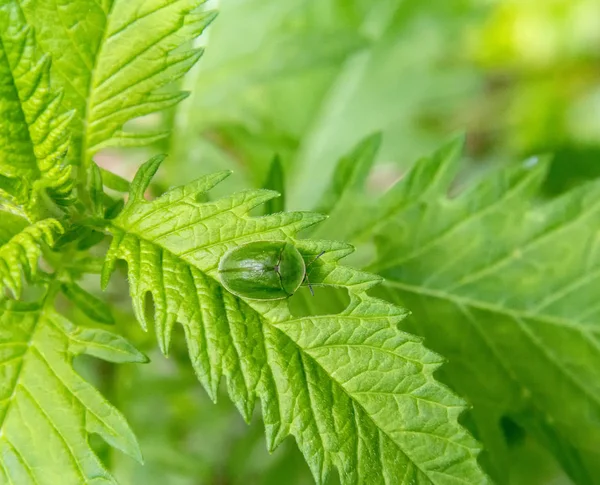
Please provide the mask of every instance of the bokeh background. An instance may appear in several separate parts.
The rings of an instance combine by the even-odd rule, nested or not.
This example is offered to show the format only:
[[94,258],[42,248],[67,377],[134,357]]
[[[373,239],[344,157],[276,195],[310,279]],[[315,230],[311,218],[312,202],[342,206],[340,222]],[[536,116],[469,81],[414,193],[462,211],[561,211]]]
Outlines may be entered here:
[[[208,8],[220,10],[218,18],[198,42],[206,47],[205,56],[181,84],[192,94],[173,111],[134,121],[138,129],[171,129],[173,135],[147,150],[105,151],[97,157],[98,162],[129,179],[141,162],[154,152],[169,152],[156,191],[216,170],[234,169],[231,181],[216,188],[216,192],[263,186],[273,157],[278,153],[286,171],[286,209],[310,209],[321,199],[339,158],[364,137],[375,132],[383,132],[383,143],[368,189],[380,193],[405,173],[418,157],[427,154],[458,133],[466,133],[465,168],[461,177],[466,181],[494,167],[546,152],[553,155],[552,167],[544,188],[548,198],[600,174],[600,1],[592,0],[224,0],[207,3]],[[146,461],[144,467],[98,443],[101,455],[123,483],[154,485],[297,485],[314,483],[302,458],[290,439],[273,456],[266,453],[259,413],[248,428],[224,394],[217,405],[210,402],[190,369],[183,342],[177,342],[168,361],[156,352],[154,336],[139,331],[131,316],[125,283],[115,283],[108,296],[120,310],[119,329],[152,357],[152,363],[142,367],[83,362],[80,367],[125,414],[139,437]],[[570,484],[549,454],[515,431],[506,434],[514,453],[510,484]]]

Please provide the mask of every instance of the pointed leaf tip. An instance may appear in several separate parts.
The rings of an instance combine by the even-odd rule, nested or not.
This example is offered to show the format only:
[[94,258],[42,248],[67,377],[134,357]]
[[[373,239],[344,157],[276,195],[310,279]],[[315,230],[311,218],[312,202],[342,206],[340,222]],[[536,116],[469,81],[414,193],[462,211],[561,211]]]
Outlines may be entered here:
[[[317,481],[321,480],[325,469],[356,470],[357,481],[369,483],[386,474],[393,483],[401,483],[404,470],[420,467],[428,480],[442,475],[452,482],[465,471],[468,483],[486,483],[468,451],[473,442],[456,421],[447,417],[457,408],[452,394],[433,379],[431,353],[415,338],[399,330],[397,323],[406,314],[401,308],[366,294],[381,278],[336,264],[349,247],[340,243],[298,239],[298,232],[329,217],[316,212],[284,212],[258,217],[251,216],[248,211],[278,194],[272,191],[248,190],[214,200],[189,202],[196,188],[208,186],[215,176],[207,176],[195,184],[171,189],[154,201],[134,201],[129,211],[110,223],[116,247],[109,255],[128,261],[129,281],[137,317],[144,323],[140,310],[143,294],[149,290],[157,299],[155,324],[173,319],[182,324],[196,375],[214,401],[219,380],[225,378],[229,394],[245,420],[249,418],[254,400],[261,402],[270,450],[288,434],[295,436]],[[216,270],[223,255],[246,242],[277,240],[289,238],[306,258],[328,250],[332,253],[314,267],[315,282],[347,290],[351,301],[340,313],[295,318],[282,300],[249,301],[225,292]],[[372,460],[367,447],[355,446],[364,436],[384,436],[384,453],[391,458],[366,466]],[[448,458],[459,465],[447,469],[436,463],[439,442],[447,442]],[[435,395],[426,413],[420,412],[420,405],[405,404],[420,401],[423,388]],[[406,423],[419,432],[419,445],[405,435]],[[336,426],[341,422],[358,422],[361,429]],[[157,326],[160,346],[165,347],[163,331]],[[328,412],[314,406],[319,401]],[[401,420],[385,417],[403,415]],[[165,212],[178,217],[164,218]]]
[[127,205],[129,205],[135,200],[144,200],[144,195],[152,179],[165,159],[167,154],[160,154],[153,157],[143,164],[142,164],[130,186],[130,199]]

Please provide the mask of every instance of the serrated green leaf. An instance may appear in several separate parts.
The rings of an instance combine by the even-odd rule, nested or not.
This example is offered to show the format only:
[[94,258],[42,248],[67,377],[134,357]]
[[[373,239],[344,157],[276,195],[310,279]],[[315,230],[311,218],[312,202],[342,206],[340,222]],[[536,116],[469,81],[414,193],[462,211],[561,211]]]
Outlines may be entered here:
[[60,8],[44,0],[33,0],[22,4],[28,23],[36,28],[40,45],[53,57],[53,81],[65,89],[65,106],[75,112],[73,123],[73,141],[69,155],[74,164],[88,167],[92,157],[100,148],[146,144],[156,139],[156,134],[136,134],[123,130],[123,125],[131,119],[141,117],[169,107],[181,101],[187,94],[159,90],[179,78],[200,58],[201,50],[183,47],[201,33],[215,15],[198,10],[204,0],[112,0],[99,2],[95,0],[75,0]]
[[[319,237],[332,237],[350,240],[356,243],[363,243],[370,240],[377,234],[385,230],[388,224],[401,219],[401,215],[407,208],[416,207],[422,202],[426,203],[429,199],[447,191],[450,184],[456,176],[458,169],[458,157],[464,145],[464,136],[459,136],[446,144],[430,156],[421,158],[399,183],[395,184],[378,199],[366,195],[364,187],[355,186],[352,196],[338,203],[339,209],[319,230]],[[361,163],[356,157],[363,157],[364,171],[369,165],[369,160],[375,156],[378,146],[370,136],[361,142],[345,157],[340,160],[339,165],[343,164],[345,159]],[[364,180],[367,174],[363,172],[362,177],[358,180]],[[353,214],[351,218],[345,217],[349,213]]]
[[546,163],[538,157],[493,174],[450,200],[447,193],[459,166],[458,145],[453,144],[417,164],[412,173],[386,196],[385,210],[372,219],[366,230],[378,229],[378,256],[371,268],[386,278],[381,294],[410,308],[415,313],[408,321],[411,330],[425,337],[433,348],[450,359],[439,374],[474,405],[473,416],[499,481],[507,481],[509,470],[501,421],[507,416],[546,446],[577,483],[588,484],[600,481],[600,329],[598,322],[600,315],[596,289],[600,280],[600,255],[598,243],[600,183],[591,183],[550,202],[540,203],[536,197],[546,172]]
[[376,133],[359,142],[350,152],[338,161],[331,183],[321,200],[316,206],[317,211],[326,213],[331,216],[327,223],[317,227],[311,235],[313,237],[339,239],[344,240],[352,236],[355,229],[365,222],[371,220],[381,208],[370,204],[370,200],[366,197],[366,182],[375,161],[381,145],[381,133]]
[[37,303],[5,302],[0,309],[0,368],[3,378],[0,383],[0,484],[79,485],[84,483],[117,484],[91,449],[88,440],[90,433],[98,434],[111,445],[141,461],[141,455],[134,436],[122,415],[72,368],[72,358],[82,354],[92,355],[113,362],[143,362],[147,359],[121,337],[99,330],[78,328],[50,308],[44,308]]
[[[72,114],[61,109],[62,95],[61,90],[52,90],[50,84],[50,59],[39,50],[34,33],[25,20],[18,2],[9,0],[0,5],[0,77],[2,84],[0,92],[0,173],[4,176],[23,179],[48,190],[56,203],[65,204],[72,202],[71,167],[64,162],[70,141],[68,128]],[[32,192],[30,204],[34,210],[37,202],[37,194]]]
[[[0,294],[0,300],[4,297],[5,289],[9,289],[16,298],[20,298],[23,286],[23,279],[30,281],[36,277],[38,265],[38,261],[41,255],[43,245],[52,246],[59,235],[63,233],[63,227],[56,219],[46,219],[25,227],[0,247],[0,281],[2,285],[2,294]],[[6,213],[0,212],[0,217],[5,217]]]
[[[160,163],[158,158],[147,162],[136,175],[128,203],[110,227],[114,237],[102,275],[105,286],[118,258],[128,262],[128,277],[135,315],[144,327],[148,326],[145,310],[146,294],[151,294],[154,304],[154,324],[161,348],[167,353],[174,323],[182,323],[193,367],[208,393],[215,398],[220,379],[225,377],[229,394],[246,420],[250,419],[257,400],[261,401],[269,449],[275,448],[288,434],[294,436],[318,483],[323,483],[335,467],[340,473],[343,484],[488,483],[476,462],[477,444],[456,422],[465,404],[432,378],[442,359],[424,348],[419,340],[397,329],[397,324],[405,315],[405,310],[369,296],[365,292],[379,282],[378,277],[341,266],[336,262],[353,249],[346,244],[322,241],[294,240],[297,232],[318,222],[324,217],[311,213],[296,212],[250,217],[248,211],[276,195],[268,191],[246,191],[211,202],[200,202],[201,196],[226,177],[228,172],[210,175],[171,190],[149,203],[142,197]],[[322,251],[326,253],[309,268],[311,283],[347,288],[351,304],[340,314],[293,318],[285,301],[256,301],[240,299],[227,292],[220,284],[217,272],[218,261],[228,250],[253,240],[292,239],[307,261]]]

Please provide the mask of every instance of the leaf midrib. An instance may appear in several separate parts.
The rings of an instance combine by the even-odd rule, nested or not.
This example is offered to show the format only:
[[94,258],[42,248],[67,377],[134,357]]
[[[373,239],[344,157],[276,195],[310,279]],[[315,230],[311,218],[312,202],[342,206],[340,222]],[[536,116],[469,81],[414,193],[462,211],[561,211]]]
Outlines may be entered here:
[[[27,356],[32,346],[31,344],[38,326],[40,318],[39,315],[41,310],[37,310],[38,315],[32,328],[27,341],[22,344],[27,347],[24,352],[19,356],[21,361],[15,374],[14,380],[11,384],[12,392],[10,396],[6,399],[8,402],[5,412],[0,422],[0,440],[3,436],[3,427],[12,405],[16,394],[16,390],[24,365]],[[11,312],[11,310],[7,310],[5,311]],[[0,365],[4,365],[4,361]]]
[[82,118],[83,122],[82,131],[82,143],[79,164],[81,168],[81,179],[84,185],[87,181],[87,156],[89,140],[89,136],[90,114],[93,103],[92,96],[97,80],[96,81],[98,62],[102,50],[107,40],[108,28],[110,19],[114,6],[118,2],[114,1],[109,4],[107,12],[101,7],[105,17],[105,21],[103,33],[93,60],[93,63],[90,69],[90,80],[87,88],[87,92],[85,98],[85,112]]
[[[22,344],[26,346],[25,352],[20,356],[21,362],[15,375],[14,381],[11,385],[12,389],[12,393],[7,399],[8,403],[2,419],[0,421],[0,440],[4,441],[13,451],[27,472],[33,483],[38,484],[37,478],[33,473],[31,467],[24,458],[21,453],[8,439],[4,437],[4,424],[13,405],[19,383],[20,377],[25,365],[25,361],[32,348],[32,343],[41,318],[41,308],[36,310],[37,316],[30,332],[28,341]],[[5,473],[11,483],[14,483],[6,470]],[[30,394],[24,386],[22,386],[24,391]],[[79,469],[80,475],[84,480],[85,478]],[[38,402],[32,399],[36,405]],[[7,309],[8,313],[13,310]]]
[[[438,483],[429,473],[421,468],[418,463],[414,461],[412,457],[401,447],[399,443],[388,434],[386,430],[378,426],[359,400],[338,381],[332,376],[328,372],[318,361],[304,349],[291,337],[281,329],[267,320],[269,326],[283,333],[294,345],[297,348],[301,355],[309,359],[322,370],[335,385],[340,388],[353,404],[353,409],[355,405],[363,412],[365,416],[377,431],[387,437],[407,459],[411,463],[415,466],[417,470],[430,480],[434,485]],[[407,430],[402,430],[401,433],[414,433],[418,432],[424,434],[431,435],[425,431]],[[472,455],[472,449],[460,442],[459,446],[465,449]],[[439,438],[445,441],[451,442],[456,445],[458,444],[447,438],[435,435]],[[306,383],[307,393],[310,393],[307,379],[305,377],[304,382]],[[472,485],[471,483],[459,478],[459,480],[466,485]],[[441,406],[445,406],[441,403],[435,403]],[[311,414],[314,414],[311,407]],[[315,417],[315,422],[319,421]],[[259,314],[262,319],[262,315]]]
[[446,291],[428,288],[414,284],[402,282],[395,280],[386,279],[383,284],[387,286],[423,296],[432,297],[449,301],[456,304],[461,304],[515,318],[522,318],[535,320],[544,323],[574,330],[581,333],[586,334],[591,333],[600,335],[600,328],[588,327],[582,324],[575,323],[567,318],[543,314],[534,313],[524,310],[514,309],[480,299],[471,298],[450,293]]
[[[37,331],[41,320],[45,317],[45,322],[64,334],[67,339],[70,340],[70,336],[65,334],[63,330],[54,323],[46,314],[45,316],[43,307],[33,311],[36,315],[35,322],[32,328],[27,342],[22,344],[27,347],[24,353],[20,355],[21,362],[15,376],[12,395],[7,399],[8,403],[3,417],[0,421],[0,439],[3,439],[3,427],[15,398],[17,388],[20,387],[29,397],[48,423],[54,430],[56,435],[68,450],[74,464],[83,483],[87,478],[75,453],[68,441],[56,427],[54,423],[28,388],[23,385],[19,384],[20,377],[25,365],[25,361],[31,353],[37,353],[38,357],[43,364],[82,406],[103,424],[105,422],[83,403],[80,398],[70,391],[69,387],[58,374],[54,369],[46,357],[33,343]],[[34,482],[37,483],[36,477],[32,474],[30,475]],[[14,450],[19,453],[24,463],[26,463],[18,450]],[[114,428],[110,428],[113,433],[117,433]],[[32,472],[29,466],[27,466],[28,471]]]
[[[524,319],[528,319],[569,328],[578,332],[600,353],[600,347],[589,334],[588,329],[584,329],[562,318],[538,315],[518,310],[513,310],[489,303],[453,295],[443,291],[427,289],[420,287],[395,281],[386,281],[385,285],[398,288],[405,291],[424,296],[447,300],[456,305],[465,305],[497,313],[509,317],[515,321],[523,333],[527,335],[533,345],[541,351],[548,360],[553,363],[563,376],[578,389],[600,409],[600,396],[592,392],[557,361],[555,356],[546,349],[531,332],[524,323]],[[591,328],[592,332],[600,334],[600,330]]]
[[[367,418],[374,428],[387,437],[416,469],[426,477],[434,484],[440,483],[435,478],[421,468],[386,431],[378,426],[360,402],[335,379],[326,370],[316,359],[307,352],[291,337],[275,324],[266,319],[263,315],[253,309],[251,310],[257,313],[261,322],[265,322],[274,330],[281,333],[292,342],[301,355],[313,361],[330,380],[338,386],[354,405],[359,407]],[[161,251],[170,253],[173,258],[178,260],[183,264],[193,267],[220,285],[220,282],[215,279],[213,275],[207,273],[201,268],[199,268],[180,256],[174,253],[169,249],[162,246],[135,233],[129,233],[125,228],[115,227],[126,234],[131,234],[161,249]],[[472,449],[462,443],[458,445],[467,450],[472,457]],[[270,369],[271,365],[267,356],[267,363],[271,373],[274,372]],[[466,485],[471,485],[468,481],[458,479]],[[304,378],[307,388],[309,394],[308,381]],[[265,345],[265,355],[268,356],[268,351]],[[438,436],[440,439],[449,441],[448,439]],[[246,389],[248,386],[244,379]],[[315,417],[315,424],[318,420]],[[311,413],[314,417],[312,410]]]
[[[11,449],[21,464],[33,481],[34,485],[38,485],[39,483],[32,470],[31,467],[25,460],[21,453],[16,448],[12,442],[4,438],[3,440]],[[0,466],[9,480],[10,485],[18,485],[13,482],[12,479],[6,470],[4,464],[0,460]]]
[[[23,110],[23,106],[24,102],[20,95],[12,65],[11,64],[7,50],[6,51],[4,40],[2,35],[0,35],[0,49],[2,49],[11,77],[11,85],[18,100],[19,110],[27,128],[28,145],[30,153],[29,154],[30,158],[34,161],[33,168],[36,180],[41,177],[41,171],[38,165],[38,160],[35,154],[34,145],[30,130],[30,126],[27,120],[27,116]],[[22,58],[23,52],[19,53],[19,60]]]

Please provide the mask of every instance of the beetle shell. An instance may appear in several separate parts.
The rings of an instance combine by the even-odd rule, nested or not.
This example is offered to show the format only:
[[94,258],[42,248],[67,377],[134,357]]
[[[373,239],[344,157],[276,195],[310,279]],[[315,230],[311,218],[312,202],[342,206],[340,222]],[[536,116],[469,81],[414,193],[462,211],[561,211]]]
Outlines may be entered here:
[[284,241],[260,241],[247,244],[229,251],[221,260],[219,266],[219,273],[223,286],[232,293],[243,298],[261,300],[271,300],[284,299],[292,296],[303,283],[306,273],[306,266],[302,256],[292,243]]

